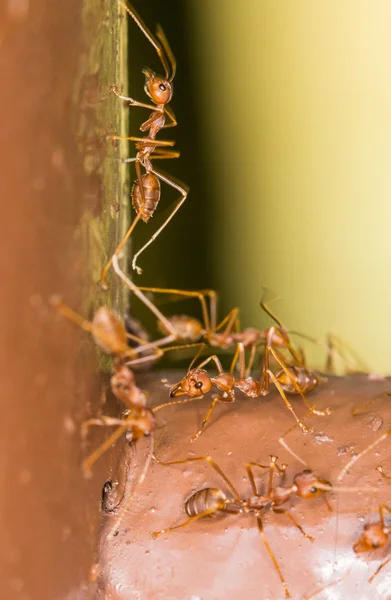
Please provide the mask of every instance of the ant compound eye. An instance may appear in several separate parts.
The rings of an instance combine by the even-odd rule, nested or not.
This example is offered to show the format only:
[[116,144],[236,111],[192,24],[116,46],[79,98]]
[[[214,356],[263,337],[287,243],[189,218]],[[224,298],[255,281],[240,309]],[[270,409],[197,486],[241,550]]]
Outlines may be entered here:
[[371,546],[372,546],[373,549],[375,549],[379,548],[380,544],[377,542],[373,542]]
[[162,82],[159,86],[159,87],[161,91],[165,91],[166,89],[166,87]]
[[202,389],[203,385],[204,384],[200,381],[199,380],[196,384],[195,382],[195,388],[198,389]]
[[310,492],[313,494],[314,494],[318,491],[316,487],[314,486],[310,488]]

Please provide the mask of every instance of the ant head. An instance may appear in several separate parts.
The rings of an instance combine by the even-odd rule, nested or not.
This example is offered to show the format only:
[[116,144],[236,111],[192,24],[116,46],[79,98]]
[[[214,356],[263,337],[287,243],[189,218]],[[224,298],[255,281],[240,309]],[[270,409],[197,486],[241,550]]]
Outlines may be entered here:
[[122,319],[112,310],[103,306],[96,311],[92,320],[93,327],[92,332],[95,341],[105,352],[118,355],[124,352],[127,348],[127,344],[126,331]]
[[199,397],[206,393],[211,389],[212,385],[211,379],[206,371],[202,369],[191,369],[182,380],[171,389],[170,394],[171,397],[176,397],[184,395],[188,395],[192,397]]
[[154,433],[155,425],[155,418],[153,414],[149,409],[143,408],[134,410],[132,409],[130,414],[134,417],[133,423],[131,429],[131,441],[135,441],[143,437],[147,437]]
[[143,72],[146,78],[146,80],[144,88],[146,93],[152,100],[156,104],[160,104],[164,105],[170,102],[172,98],[173,92],[173,87],[172,83],[165,79],[161,77],[155,75],[152,71],[148,69],[144,69]]
[[297,493],[301,498],[306,499],[313,498],[318,496],[328,491],[332,491],[332,487],[330,483],[325,480],[320,479],[315,475],[313,471],[309,470],[304,470],[304,471],[295,475],[294,480],[294,484],[297,489]]
[[371,524],[367,524],[364,526],[364,530],[358,539],[353,546],[354,551],[358,553],[376,549],[385,545],[387,541],[387,535],[384,531],[380,523],[375,523]]

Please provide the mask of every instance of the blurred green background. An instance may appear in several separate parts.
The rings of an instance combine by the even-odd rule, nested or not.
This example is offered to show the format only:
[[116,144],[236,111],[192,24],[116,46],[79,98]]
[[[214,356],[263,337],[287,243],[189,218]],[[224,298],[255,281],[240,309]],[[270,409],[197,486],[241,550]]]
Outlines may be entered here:
[[[181,159],[164,163],[164,170],[190,185],[190,193],[184,207],[150,249],[139,259],[145,274],[134,279],[139,284],[190,289],[212,287],[219,291],[221,317],[234,305],[240,306],[243,326],[264,327],[268,322],[258,306],[264,284],[283,298],[273,308],[286,326],[319,338],[330,331],[346,339],[373,371],[391,372],[391,322],[388,308],[390,304],[391,227],[391,3],[387,1],[331,0],[327,2],[246,0],[134,0],[135,6],[151,29],[160,21],[179,62],[172,104],[180,126],[167,131],[181,153]],[[130,54],[130,94],[140,100],[144,97],[141,69],[147,65],[162,72],[155,54],[136,26],[129,22]],[[134,249],[156,228],[177,196],[164,185],[159,212],[148,227],[137,227]],[[146,111],[130,109],[132,135],[136,133]],[[166,313],[186,311],[167,304]],[[321,359],[319,352],[311,357],[317,364]]]

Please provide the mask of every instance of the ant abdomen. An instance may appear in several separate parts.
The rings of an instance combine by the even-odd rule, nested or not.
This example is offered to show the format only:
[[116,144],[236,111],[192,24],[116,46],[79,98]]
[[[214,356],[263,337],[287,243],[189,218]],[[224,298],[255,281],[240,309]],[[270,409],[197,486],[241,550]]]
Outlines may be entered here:
[[[198,341],[202,337],[204,330],[201,323],[197,319],[184,315],[174,315],[176,316],[169,317],[168,320],[175,330],[179,339],[183,341],[194,342]],[[164,335],[168,335],[170,333],[160,321],[158,324],[158,328]]]
[[319,379],[316,374],[303,367],[297,366],[289,366],[286,370],[290,373],[290,378],[284,369],[276,373],[276,378],[285,392],[297,395],[298,391],[294,385],[293,380],[302,393],[309,393],[318,387],[319,383]]
[[225,493],[216,488],[205,488],[196,492],[191,496],[188,499],[185,503],[185,509],[190,518],[209,510],[211,511],[208,517],[216,517],[225,508],[227,499]]
[[95,313],[92,320],[92,330],[91,330],[94,340],[104,352],[111,353],[118,355],[122,354],[127,345],[126,331],[122,319],[112,310],[106,307],[100,307]]
[[160,181],[151,173],[144,173],[141,177],[145,202],[144,203],[138,180],[135,182],[132,189],[132,200],[133,206],[140,217],[146,224],[152,216],[157,207],[160,197]]

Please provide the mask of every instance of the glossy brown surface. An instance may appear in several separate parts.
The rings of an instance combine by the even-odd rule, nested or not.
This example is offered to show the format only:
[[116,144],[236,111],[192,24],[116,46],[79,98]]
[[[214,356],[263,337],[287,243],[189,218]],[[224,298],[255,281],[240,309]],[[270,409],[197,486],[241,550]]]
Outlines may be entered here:
[[[386,430],[391,419],[391,403],[385,398],[373,404],[366,413],[352,417],[351,410],[390,388],[391,380],[371,381],[368,376],[354,376],[344,379],[331,378],[309,397],[321,410],[331,406],[331,416],[312,416],[305,421],[314,431],[305,435],[297,426],[284,440],[322,479],[341,486],[377,486],[380,494],[359,492],[331,494],[329,499],[336,512],[330,514],[322,497],[306,500],[296,498],[288,502],[297,521],[316,540],[312,542],[302,536],[284,515],[266,514],[264,518],[265,533],[279,564],[293,598],[389,598],[391,571],[387,565],[371,584],[367,581],[385,556],[382,550],[357,556],[352,548],[366,521],[378,520],[378,513],[365,514],[370,507],[375,510],[380,502],[387,501],[390,485],[374,468],[380,463],[389,468],[391,438],[356,463],[351,472],[338,482],[338,474],[353,455],[364,448]],[[206,487],[221,488],[225,493],[229,492],[217,473],[207,464],[187,464],[164,467],[155,463],[123,522],[119,535],[107,543],[104,532],[109,530],[112,517],[106,516],[100,544],[101,576],[99,580],[100,598],[115,600],[140,598],[189,599],[283,598],[284,594],[280,581],[257,531],[255,518],[250,515],[234,515],[200,521],[152,540],[151,532],[179,524],[186,519],[185,502],[193,493]],[[265,399],[239,399],[235,404],[218,406],[214,419],[194,444],[189,439],[198,428],[210,398],[157,412],[158,424],[166,424],[157,451],[160,460],[167,461],[210,454],[243,495],[249,496],[251,492],[244,465],[249,461],[268,463],[270,454],[278,455],[279,461],[288,463],[287,483],[291,484],[295,474],[306,468],[278,443],[278,438],[295,423],[275,390]],[[143,447],[139,445],[135,455],[128,449],[127,494],[132,488],[132,481],[143,465]],[[161,403],[167,395],[167,386],[176,380],[177,374],[171,374],[168,383],[155,382],[152,402]],[[297,410],[303,416],[300,402],[293,401]],[[257,483],[267,482],[261,471]],[[315,596],[315,591],[335,582]]]

